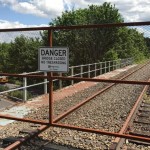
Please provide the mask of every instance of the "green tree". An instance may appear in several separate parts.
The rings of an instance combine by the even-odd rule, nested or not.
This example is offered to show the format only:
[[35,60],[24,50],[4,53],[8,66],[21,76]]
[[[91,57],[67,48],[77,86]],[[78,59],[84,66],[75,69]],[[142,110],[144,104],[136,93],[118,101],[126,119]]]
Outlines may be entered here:
[[[60,30],[54,31],[53,36],[53,46],[67,46],[69,47],[70,57],[70,64],[73,65],[98,61],[103,59],[104,54],[112,48],[114,43],[117,39],[118,33],[119,28],[100,28],[90,29],[68,30]],[[87,8],[83,9],[69,11],[65,11],[62,15],[61,17],[58,17],[51,22],[50,21],[50,26],[65,26],[78,25],[93,24],[112,23],[116,23],[123,22],[123,20],[117,9],[115,7],[109,3],[105,3],[101,6],[98,6],[92,5]],[[48,45],[47,42],[49,42],[45,39],[47,38],[47,33],[45,32],[43,36],[44,45]]]
[[146,37],[145,40],[146,44],[148,48],[148,52],[150,55],[150,38],[148,37]]
[[132,28],[130,29],[126,27],[123,27],[119,29],[118,36],[118,41],[114,44],[114,48],[113,49],[118,53],[118,57],[121,58],[123,58],[134,57],[135,61],[139,61],[140,59],[144,59],[145,57],[146,55],[147,57],[148,52],[147,45],[146,47],[146,42],[145,42],[143,34],[138,32],[136,29],[132,29]]
[[[89,63],[98,61],[114,59],[121,58],[134,57],[136,61],[143,59],[149,54],[144,37],[143,33],[140,33],[135,29],[127,27],[104,27],[102,28],[85,29],[67,30],[57,30],[53,32],[53,46],[68,46],[70,51],[70,65],[78,65],[84,63]],[[124,22],[122,17],[115,6],[109,3],[105,2],[104,4],[100,6],[92,5],[87,8],[63,12],[61,16],[57,18],[50,22],[50,26],[65,26],[93,24],[114,23],[119,23]],[[49,35],[45,31],[42,35],[44,45],[48,45],[48,40],[47,36]]]
[[41,41],[37,38],[38,39],[28,38],[24,36],[22,35],[18,37],[16,37],[14,41],[10,43],[10,48],[8,49],[9,61],[9,72],[13,73],[17,73],[28,72],[37,70],[38,60],[38,47],[41,46]]
[[8,52],[9,47],[10,49],[10,44],[8,43],[0,43],[0,72],[7,72],[8,68],[7,69],[9,61]]

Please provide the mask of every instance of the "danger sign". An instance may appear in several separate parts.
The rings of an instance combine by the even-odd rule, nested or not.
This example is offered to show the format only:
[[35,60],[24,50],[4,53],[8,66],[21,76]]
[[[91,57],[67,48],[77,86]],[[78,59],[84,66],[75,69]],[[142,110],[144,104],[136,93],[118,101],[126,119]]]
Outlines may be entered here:
[[40,71],[59,72],[68,72],[69,66],[69,59],[68,61],[69,55],[69,49],[66,47],[51,47],[53,48],[47,47],[41,47],[43,48],[39,48],[39,61],[38,59],[39,65],[39,69]]

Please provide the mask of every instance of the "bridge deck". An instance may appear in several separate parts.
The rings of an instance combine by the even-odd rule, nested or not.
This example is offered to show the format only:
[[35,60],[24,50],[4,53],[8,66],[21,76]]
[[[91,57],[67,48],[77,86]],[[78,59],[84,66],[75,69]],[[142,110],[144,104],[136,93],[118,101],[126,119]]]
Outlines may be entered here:
[[[40,96],[36,98],[32,99],[32,101],[27,101],[26,103],[22,103],[9,109],[3,110],[5,111],[0,111],[0,114],[6,114],[12,116],[23,118],[23,116],[29,113],[32,109],[40,107],[44,105],[48,105],[49,101],[49,97],[48,94],[46,94],[41,96]],[[80,91],[93,86],[98,83],[92,82],[86,82],[84,81],[64,88],[53,92],[53,100],[56,101],[60,100],[64,98],[72,95]],[[131,65],[124,68],[115,70],[116,71],[109,72],[105,74],[95,77],[97,78],[103,78],[108,79],[117,75],[124,72],[133,67],[135,67],[135,65]],[[0,129],[4,126],[14,121],[11,120],[1,119],[0,119]]]

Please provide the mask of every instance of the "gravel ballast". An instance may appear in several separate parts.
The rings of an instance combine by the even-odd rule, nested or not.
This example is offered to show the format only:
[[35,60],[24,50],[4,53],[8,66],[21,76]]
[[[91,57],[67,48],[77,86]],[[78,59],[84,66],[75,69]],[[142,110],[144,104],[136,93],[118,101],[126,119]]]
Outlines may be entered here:
[[[72,125],[80,127],[84,127],[88,128],[97,129],[113,132],[119,132],[123,123],[126,119],[138,96],[141,91],[142,91],[143,85],[135,85],[117,84],[109,90],[100,95],[95,97],[95,98],[66,117],[58,122],[60,123]],[[95,150],[106,149],[110,146],[111,142],[114,137],[97,134],[81,132],[59,128],[49,128],[40,135],[40,141],[50,141],[55,144],[64,145],[64,146],[76,149],[86,149]],[[69,108],[74,105],[78,103],[84,99],[90,96],[94,93],[109,84],[105,83],[97,83],[93,88],[89,88],[72,96],[66,98],[60,101],[54,102],[54,117],[58,116],[60,113],[65,112]],[[30,128],[30,123],[15,122],[3,128],[3,130],[0,130],[0,137],[1,139],[8,136],[17,136],[19,131],[23,128]],[[149,79],[150,73],[149,69],[150,65],[148,65],[143,68],[126,79],[127,80],[136,80],[138,81],[143,80],[145,81]],[[37,119],[44,119],[48,117],[48,106],[44,106],[39,109],[32,112],[26,117]],[[24,146],[20,149],[38,149],[38,146],[31,146],[32,144],[28,146]]]

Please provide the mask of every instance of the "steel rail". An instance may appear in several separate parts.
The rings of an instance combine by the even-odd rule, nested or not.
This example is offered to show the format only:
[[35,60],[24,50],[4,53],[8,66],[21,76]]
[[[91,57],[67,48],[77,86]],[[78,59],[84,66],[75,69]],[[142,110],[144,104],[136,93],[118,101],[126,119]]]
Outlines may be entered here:
[[88,128],[84,128],[75,126],[62,124],[58,123],[53,123],[52,126],[54,127],[58,127],[67,129],[76,130],[78,131],[87,132],[99,134],[107,135],[111,136],[124,138],[137,140],[142,141],[150,142],[150,138],[143,137],[139,136],[135,136],[126,134],[122,134],[113,132],[109,132],[101,130]]
[[[21,145],[27,141],[31,139],[35,136],[36,136],[47,129],[48,128],[49,128],[52,123],[53,111],[53,84],[52,79],[51,77],[53,76],[52,73],[48,73],[48,75],[43,77],[47,77],[49,81],[49,86],[50,90],[49,95],[49,117],[50,115],[49,119],[49,123],[46,125],[42,125],[39,129],[38,127],[38,132],[37,132],[33,134],[31,135],[33,136],[28,137],[27,135],[26,139],[25,137],[23,141],[17,141],[7,147],[5,150],[12,150],[17,148]],[[52,30],[49,30],[48,33],[49,37],[48,35],[49,39],[49,45],[52,46]]]
[[[115,83],[111,83],[113,84],[109,85],[106,87],[95,93],[91,96],[87,98],[78,104],[72,107],[64,113],[55,118],[53,122],[55,123],[62,119],[72,112],[79,108],[85,104],[98,95],[104,92],[109,89],[115,85],[117,84]],[[122,80],[128,77],[139,70],[145,66],[149,64],[149,62],[147,63],[135,70],[130,73],[129,73],[126,75],[120,78],[120,80]]]
[[[144,86],[144,87],[141,93],[137,99],[127,118],[122,127],[120,131],[118,132],[121,134],[125,133],[127,130],[131,121],[135,116],[139,107],[140,107],[141,102],[142,104],[142,99],[145,93],[148,88],[148,85]],[[113,144],[110,146],[110,150],[119,150],[122,145],[124,141],[124,139],[122,139],[118,137],[113,140]],[[150,82],[150,79],[149,80]]]
[[[52,125],[52,124],[57,122],[61,119],[65,117],[67,115],[72,112],[71,108],[70,110],[59,116],[55,119],[54,118],[53,122],[51,122],[52,118],[52,116],[49,123],[51,123],[51,127]],[[135,72],[139,70],[148,64],[150,62],[147,63],[135,70],[123,77],[120,79],[123,79],[129,76]],[[13,144],[15,145],[13,146],[18,147],[24,143],[25,142],[20,143],[22,142],[18,141]],[[80,106],[79,105],[81,105],[82,104],[78,104],[78,105],[76,105],[76,109],[75,106],[74,105],[74,110],[77,109],[77,106],[79,109]],[[53,113],[53,108],[49,108],[50,115],[51,114]],[[52,98],[50,95],[50,99],[51,99],[49,102],[49,104],[52,103]],[[110,85],[107,87],[111,86],[110,87],[116,84],[114,83]],[[108,89],[105,88],[100,91],[103,92],[103,91]],[[49,76],[49,80],[51,76],[52,77],[50,74]],[[93,96],[97,94],[99,93],[95,93]],[[90,99],[86,101],[89,102],[87,101],[92,100]],[[86,102],[82,102],[85,104]],[[12,145],[10,145],[11,147],[12,149]],[[49,106],[52,107],[52,106],[53,105]],[[26,142],[28,140],[27,138]],[[49,125],[48,127],[50,127]],[[9,148],[8,150],[10,150]]]
[[49,128],[49,125],[44,125],[40,126],[37,130],[39,131],[29,136],[27,136],[23,138],[22,138],[19,140],[10,145],[3,150],[14,150],[20,146],[21,145],[25,143],[26,141],[31,139],[39,134],[44,131],[48,128]]
[[78,104],[72,107],[64,113],[55,118],[53,121],[55,123],[59,121],[64,118],[71,113],[85,104],[91,100],[98,95],[104,92],[110,88],[114,85],[116,85],[114,83],[110,85],[97,92],[91,96],[84,100]]
[[30,31],[45,30],[63,30],[72,29],[70,30],[76,29],[97,28],[113,27],[117,27],[132,26],[137,26],[146,25],[150,25],[150,21],[146,21],[148,22],[135,22],[119,23],[113,23],[101,24],[85,25],[80,25],[64,26],[58,26],[42,27],[38,27],[22,28],[14,28],[4,29],[0,29],[0,32],[9,32],[24,31]]

